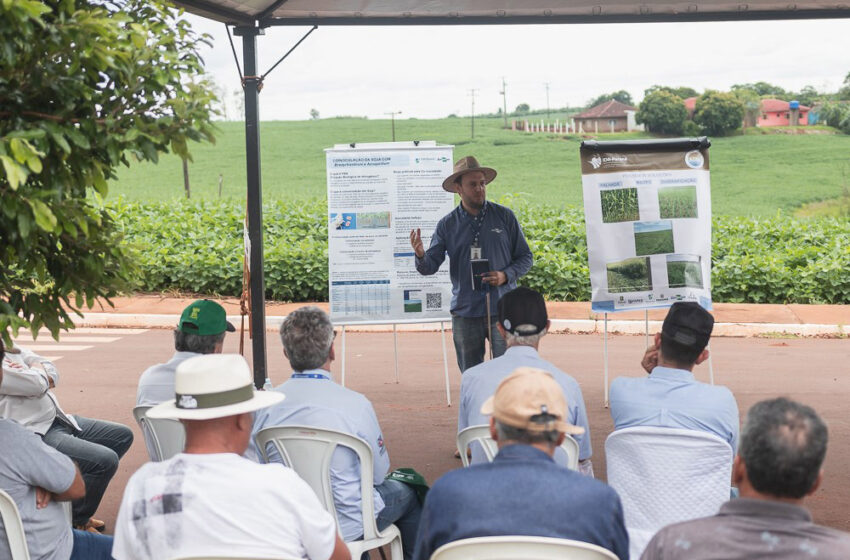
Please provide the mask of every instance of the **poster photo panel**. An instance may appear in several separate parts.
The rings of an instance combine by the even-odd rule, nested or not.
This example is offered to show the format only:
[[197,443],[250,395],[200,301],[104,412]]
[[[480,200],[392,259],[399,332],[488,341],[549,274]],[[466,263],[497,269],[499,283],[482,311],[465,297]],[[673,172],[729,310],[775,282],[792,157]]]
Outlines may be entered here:
[[590,276],[592,309],[596,312],[611,312],[666,307],[677,301],[694,301],[711,310],[710,277],[711,247],[711,210],[708,139],[702,137],[693,139],[649,140],[610,142],[587,141],[582,143],[580,154]]
[[451,286],[447,260],[435,275],[421,276],[415,268],[415,255],[410,245],[409,234],[412,229],[421,229],[423,242],[426,248],[438,221],[454,208],[454,195],[442,189],[442,180],[452,172],[452,146],[439,146],[432,141],[336,145],[326,150],[328,198],[328,264],[331,319],[338,324],[408,323],[450,320]]

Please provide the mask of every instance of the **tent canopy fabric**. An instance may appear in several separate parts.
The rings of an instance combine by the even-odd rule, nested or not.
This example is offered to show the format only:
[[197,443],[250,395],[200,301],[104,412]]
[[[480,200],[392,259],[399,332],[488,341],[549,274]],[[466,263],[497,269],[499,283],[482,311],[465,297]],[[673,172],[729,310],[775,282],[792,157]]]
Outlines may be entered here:
[[453,0],[174,0],[175,4],[191,12],[217,21],[239,25],[256,25],[263,27],[278,25],[446,25],[645,22],[836,18],[850,18],[850,0],[825,1],[821,0],[648,0],[644,1],[620,0]]

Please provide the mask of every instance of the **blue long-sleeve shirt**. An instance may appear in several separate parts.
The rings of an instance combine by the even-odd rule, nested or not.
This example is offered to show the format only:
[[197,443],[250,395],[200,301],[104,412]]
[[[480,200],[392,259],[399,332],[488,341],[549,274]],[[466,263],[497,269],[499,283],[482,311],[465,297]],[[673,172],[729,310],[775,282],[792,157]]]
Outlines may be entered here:
[[[450,262],[450,275],[453,293],[451,307],[452,314],[464,317],[482,317],[486,315],[486,305],[485,292],[472,290],[470,255],[470,249],[473,239],[473,227],[474,217],[460,205],[438,222],[429,247],[422,258],[415,257],[416,270],[425,275],[435,274],[448,254]],[[514,213],[507,207],[487,201],[478,241],[483,258],[488,258],[490,271],[503,271],[507,277],[507,283],[491,289],[491,313],[496,314],[496,304],[501,296],[516,288],[517,279],[526,274],[533,264],[533,256]]]

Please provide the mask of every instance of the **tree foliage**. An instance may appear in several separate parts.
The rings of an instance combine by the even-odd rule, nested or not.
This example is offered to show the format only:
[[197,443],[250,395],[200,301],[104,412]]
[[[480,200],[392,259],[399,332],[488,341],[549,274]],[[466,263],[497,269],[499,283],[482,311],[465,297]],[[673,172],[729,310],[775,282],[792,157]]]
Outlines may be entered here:
[[636,116],[637,122],[645,124],[647,129],[651,132],[670,135],[678,135],[682,133],[683,125],[687,117],[687,111],[681,97],[664,90],[660,90],[647,95],[640,104]]
[[658,91],[664,91],[680,97],[684,99],[691,97],[695,97],[699,94],[695,89],[683,86],[675,87],[656,85],[654,85],[644,91],[644,97]]
[[591,108],[611,100],[615,100],[626,105],[633,105],[633,101],[631,96],[626,90],[620,90],[607,94],[602,94],[588,103],[587,108]]
[[530,107],[528,103],[521,103],[519,104],[518,104],[515,110],[515,114],[518,115],[524,115],[530,112]]
[[778,86],[763,81],[759,81],[754,83],[736,84],[731,87],[732,92],[741,89],[746,89],[751,90],[761,97],[773,97],[783,99],[787,96],[787,91]]
[[704,133],[714,136],[724,136],[741,127],[744,114],[744,105],[734,94],[715,91],[707,91],[696,100],[694,120],[702,129]]
[[35,332],[45,325],[56,338],[60,330],[73,327],[71,314],[93,306],[96,299],[113,297],[132,277],[133,265],[122,250],[120,230],[100,201],[107,195],[107,181],[116,177],[116,167],[133,159],[156,162],[160,153],[170,151],[189,158],[187,141],[213,140],[212,105],[215,99],[209,84],[202,79],[202,62],[196,49],[200,38],[176,12],[155,1],[129,0],[118,2],[71,0],[48,2],[17,0],[0,2],[0,162],[0,334],[5,337],[25,327]]

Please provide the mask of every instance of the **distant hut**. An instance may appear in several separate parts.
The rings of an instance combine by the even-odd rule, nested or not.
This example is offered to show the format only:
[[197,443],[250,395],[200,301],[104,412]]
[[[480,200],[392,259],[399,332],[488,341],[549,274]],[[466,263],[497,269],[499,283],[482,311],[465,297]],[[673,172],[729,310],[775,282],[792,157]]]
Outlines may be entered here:
[[589,109],[573,117],[577,129],[586,132],[600,133],[629,131],[635,129],[634,116],[636,108],[615,100],[610,100]]

